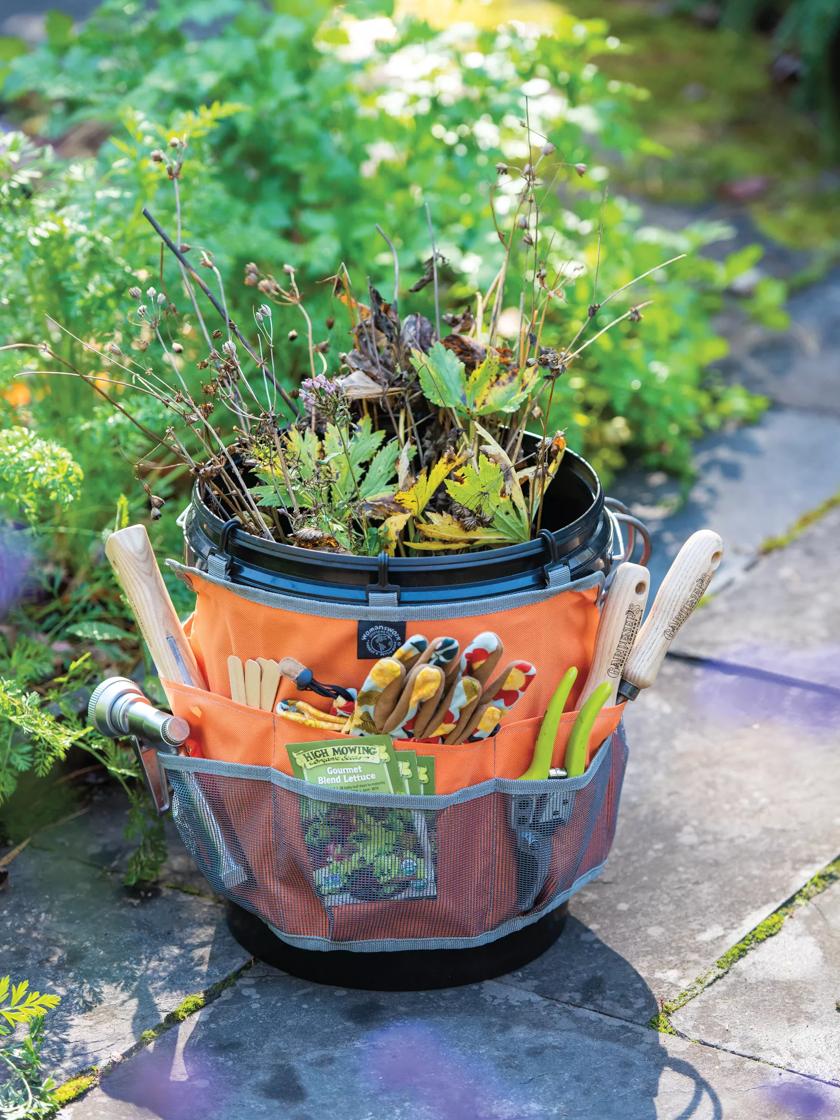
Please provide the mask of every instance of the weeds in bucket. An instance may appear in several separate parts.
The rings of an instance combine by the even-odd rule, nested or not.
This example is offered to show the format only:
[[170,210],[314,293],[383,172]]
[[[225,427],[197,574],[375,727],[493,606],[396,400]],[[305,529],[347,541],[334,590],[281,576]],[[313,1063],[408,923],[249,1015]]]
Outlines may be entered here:
[[[225,284],[210,252],[184,245],[181,224],[181,187],[187,140],[176,135],[150,158],[164,167],[175,193],[175,240],[146,214],[179,269],[180,293],[168,289],[162,265],[160,286],[130,288],[129,335],[101,347],[71,335],[84,349],[98,352],[109,374],[91,378],[45,344],[40,349],[55,372],[79,376],[138,426],[159,453],[187,465],[212,509],[225,520],[234,517],[252,534],[308,548],[364,555],[473,550],[525,542],[541,532],[545,496],[560,466],[567,443],[554,406],[557,384],[591,346],[609,332],[638,333],[647,301],[632,301],[630,289],[680,258],[674,256],[610,292],[600,293],[601,229],[587,315],[578,323],[563,311],[569,287],[581,281],[579,270],[553,253],[553,238],[543,233],[542,213],[563,163],[553,158],[551,178],[543,178],[543,166],[556,150],[548,138],[535,135],[526,118],[527,154],[521,165],[499,164],[491,193],[500,250],[488,290],[463,294],[436,245],[431,213],[427,212],[430,252],[422,273],[404,294],[398,253],[387,233],[379,229],[393,260],[393,291],[388,299],[369,283],[360,295],[344,266],[329,278],[336,313],[346,324],[347,347],[334,356],[329,338],[319,338],[290,264],[276,277],[248,263],[243,281],[260,294],[250,341],[229,315]],[[278,319],[287,308],[295,311],[305,334],[308,375],[292,395],[283,388]],[[127,389],[151,397],[171,414],[174,422],[162,432],[151,431],[131,405]],[[403,305],[426,288],[434,297],[428,315]],[[546,343],[547,324],[567,335],[563,346]],[[210,304],[222,319],[222,328],[207,321],[201,307]],[[160,515],[161,501],[146,483],[153,518]],[[183,297],[192,314],[184,314],[175,301]],[[296,342],[298,329],[287,331],[286,344]],[[443,289],[458,299],[445,307]]]

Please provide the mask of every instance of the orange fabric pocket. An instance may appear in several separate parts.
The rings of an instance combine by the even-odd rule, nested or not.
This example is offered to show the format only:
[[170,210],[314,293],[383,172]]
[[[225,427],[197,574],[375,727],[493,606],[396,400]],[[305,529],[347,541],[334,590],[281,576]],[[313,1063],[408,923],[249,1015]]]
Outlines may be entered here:
[[187,743],[189,755],[216,760],[271,767],[273,761],[276,717],[274,713],[239,704],[225,697],[176,682],[161,680],[173,713],[187,721],[190,726],[190,735]]
[[[347,738],[351,736],[292,722],[273,713],[238,704],[228,698],[167,680],[163,684],[173,713],[185,719],[190,725],[188,751],[191,756],[262,766],[272,766],[288,775],[293,773],[285,747],[290,743]],[[428,743],[415,740],[395,741],[396,750],[412,750],[435,759],[435,793],[448,794],[496,777],[517,779],[530,764],[542,716],[503,725],[495,736],[477,742],[454,745]],[[618,725],[624,705],[616,705],[599,712],[590,741],[589,762]],[[562,766],[567,742],[578,712],[566,712],[561,719],[551,765]]]
[[[247,598],[247,589],[218,584],[191,568],[181,572],[196,594],[196,605],[187,636],[212,692],[228,695],[227,657],[232,653],[245,661],[250,658],[293,656],[308,666],[320,681],[360,688],[374,660],[357,658],[357,619],[307,613],[305,598],[293,609]],[[596,586],[564,588],[512,606],[501,596],[489,612],[476,603],[473,614],[464,612],[469,604],[453,604],[454,618],[413,619],[411,608],[406,608],[406,637],[422,634],[429,638],[452,636],[463,647],[479,633],[488,629],[497,633],[504,643],[505,661],[524,658],[536,665],[537,677],[518,705],[515,714],[520,721],[541,715],[564,672],[573,664],[581,670],[572,702],[582,688],[594,646],[599,617]],[[282,681],[279,696],[285,698],[297,695],[291,681]]]

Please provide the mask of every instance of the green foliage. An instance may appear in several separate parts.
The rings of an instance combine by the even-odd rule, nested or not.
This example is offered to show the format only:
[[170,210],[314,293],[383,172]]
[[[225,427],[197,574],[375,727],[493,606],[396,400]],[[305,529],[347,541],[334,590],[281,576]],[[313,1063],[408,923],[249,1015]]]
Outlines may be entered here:
[[[10,975],[0,978],[0,1058],[5,1067],[5,1076],[0,1078],[0,1114],[7,1120],[36,1120],[53,1114],[54,1104],[51,1094],[56,1082],[43,1074],[41,1055],[44,1040],[43,1027],[44,1016],[59,1004],[60,996],[30,990],[27,979],[12,985]],[[25,1028],[23,1033],[18,1031],[19,1026]]]
[[19,775],[31,769],[40,776],[45,776],[56,762],[64,758],[72,745],[80,740],[86,732],[66,726],[47,711],[38,693],[22,691],[14,682],[0,677],[0,803],[7,799],[14,790]]
[[262,508],[288,510],[292,524],[291,542],[305,547],[347,550],[363,554],[379,552],[379,535],[357,530],[353,522],[365,518],[365,505],[384,495],[395,480],[395,469],[401,445],[394,438],[382,447],[386,432],[373,430],[370,418],[365,415],[357,425],[352,425],[345,419],[327,424],[323,439],[309,429],[293,428],[274,444],[268,441],[260,451],[260,465],[256,472],[264,483],[252,489]]
[[28,980],[24,980],[12,986],[10,976],[0,977],[0,1016],[3,1021],[0,1025],[0,1035],[9,1035],[17,1025],[29,1023],[37,1017],[43,1016],[61,1001],[57,995],[44,994],[30,989]]
[[[21,634],[0,656],[5,676],[0,674],[0,803],[4,808],[4,826],[13,838],[28,837],[51,820],[41,818],[26,796],[22,806],[11,800],[23,775],[46,778],[74,747],[84,751],[92,761],[102,766],[123,788],[131,808],[125,830],[127,838],[136,842],[124,878],[127,886],[156,879],[167,852],[161,822],[152,809],[132,752],[123,744],[94,734],[69,707],[68,699],[78,688],[92,688],[95,668],[88,653],[71,662],[66,672],[56,673],[53,653],[42,642]],[[32,686],[52,676],[49,686],[37,693]],[[51,812],[50,798],[41,795],[44,812]],[[88,627],[81,630],[95,638]]]
[[[403,22],[395,36],[380,40],[325,2],[272,12],[253,2],[223,6],[230,15],[208,38],[190,42],[188,26],[206,18],[206,5],[173,1],[127,15],[123,3],[108,0],[83,27],[11,61],[4,96],[40,95],[52,134],[85,119],[101,120],[116,130],[98,157],[50,179],[50,198],[35,193],[27,225],[57,227],[39,261],[22,261],[39,279],[64,270],[62,245],[83,249],[78,274],[91,277],[83,293],[65,292],[60,308],[47,283],[28,284],[40,293],[35,305],[16,312],[22,327],[47,313],[62,323],[90,323],[93,331],[113,328],[120,290],[129,285],[125,261],[152,266],[149,243],[140,239],[139,203],[148,201],[170,227],[174,221],[171,183],[147,154],[174,133],[190,132],[190,155],[183,168],[182,226],[191,244],[211,243],[220,268],[243,265],[243,246],[258,244],[263,262],[293,261],[305,284],[333,271],[338,261],[363,264],[376,283],[391,265],[373,229],[376,221],[394,237],[405,267],[418,273],[430,247],[422,199],[430,204],[440,248],[452,263],[441,279],[455,298],[470,285],[489,282],[493,263],[485,248],[496,240],[487,200],[496,161],[509,159],[521,142],[522,87],[530,91],[530,113],[570,163],[588,159],[591,140],[634,157],[654,149],[633,121],[640,95],[632,86],[607,80],[591,59],[615,51],[605,23],[558,16],[553,35],[520,30],[435,32],[421,22]],[[592,348],[577,382],[557,404],[559,423],[571,415],[570,440],[608,476],[630,456],[685,474],[690,464],[689,440],[721,419],[748,418],[752,410],[744,395],[704,381],[702,371],[724,348],[710,328],[710,317],[720,305],[724,271],[713,263],[696,258],[675,268],[632,351]],[[639,209],[616,197],[601,206],[602,167],[594,166],[566,196],[555,227],[543,230],[558,262],[570,261],[581,272],[554,324],[558,333],[584,318],[591,298],[598,219],[605,229],[600,288],[614,288],[673,250],[695,252],[726,231],[697,226],[675,235],[640,225]],[[98,413],[79,460],[102,462],[125,426]],[[319,337],[330,337],[328,291],[314,288],[313,317]],[[241,320],[250,319],[251,307],[235,287],[226,293]],[[301,353],[292,343],[282,358],[285,370],[301,366]],[[63,345],[90,370],[95,363],[67,338]],[[368,4],[362,14],[389,14],[387,4]],[[120,68],[98,65],[119,51]],[[49,423],[49,397],[38,413]]]
[[835,137],[835,151],[837,146],[838,122],[840,115],[840,94],[836,69],[837,46],[840,41],[840,9],[834,0],[791,0],[777,30],[777,40],[780,46],[797,51],[803,63],[802,95],[805,103],[820,110],[822,123]]
[[56,505],[66,507],[78,498],[83,478],[83,472],[68,451],[55,442],[43,440],[24,427],[14,426],[0,432],[0,494],[2,502],[12,513],[20,511],[31,526],[36,527],[45,507]]
[[502,366],[497,355],[491,352],[467,377],[465,364],[452,352],[437,341],[426,354],[416,350],[412,357],[412,363],[418,375],[419,383],[427,400],[442,407],[450,408],[461,417],[472,418],[500,413],[515,413],[528,397],[531,386],[530,382]]
[[137,887],[156,882],[167,854],[167,845],[162,818],[151,811],[149,795],[143,783],[136,783],[128,787],[129,812],[125,830],[126,838],[133,841],[135,846],[130,856],[123,881],[128,886]]

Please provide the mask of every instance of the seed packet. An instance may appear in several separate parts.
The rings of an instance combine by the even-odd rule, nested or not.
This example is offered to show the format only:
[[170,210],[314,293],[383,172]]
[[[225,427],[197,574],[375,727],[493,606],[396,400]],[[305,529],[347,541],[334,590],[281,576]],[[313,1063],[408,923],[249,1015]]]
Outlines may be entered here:
[[405,793],[418,796],[424,792],[418,774],[418,762],[416,752],[409,750],[400,749],[396,751],[396,757],[400,773],[406,784]]
[[318,787],[363,792],[402,793],[407,791],[400,772],[391,738],[386,735],[372,735],[350,739],[288,744],[286,748],[293,773],[297,777]]
[[362,902],[432,898],[436,896],[435,873],[435,856],[432,843],[433,829],[428,827],[423,813],[391,808],[330,804],[301,798],[301,816],[314,884],[326,905],[331,907]]
[[425,756],[417,755],[417,772],[422,794],[427,795],[434,795],[435,791],[435,760],[434,756]]
[[[436,897],[434,828],[422,812],[398,808],[366,806],[319,801],[314,787],[312,796],[299,797],[301,820],[314,883],[326,907],[379,900],[432,898]],[[409,783],[420,789],[414,752],[395,752],[390,736],[366,736],[355,739],[289,744],[287,749],[294,774],[316,787],[364,792],[409,793]],[[400,777],[399,757],[405,755],[410,778]]]

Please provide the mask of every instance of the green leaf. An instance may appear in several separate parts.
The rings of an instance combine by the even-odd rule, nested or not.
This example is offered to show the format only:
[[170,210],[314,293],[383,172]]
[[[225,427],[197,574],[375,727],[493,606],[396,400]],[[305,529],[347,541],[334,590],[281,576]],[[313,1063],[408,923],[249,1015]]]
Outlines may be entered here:
[[323,443],[325,461],[330,463],[335,473],[333,492],[335,502],[359,496],[361,492],[361,482],[364,475],[363,466],[369,461],[386,437],[383,430],[373,431],[371,419],[365,415],[352,433],[348,428],[329,424],[326,430]]
[[109,623],[97,621],[82,621],[66,629],[65,634],[88,641],[102,642],[127,640],[132,638],[133,636],[120,628]]
[[532,379],[514,367],[505,367],[495,353],[489,353],[482,363],[473,371],[467,383],[467,407],[472,414],[485,416],[500,413],[511,413],[517,411],[528,395]]
[[435,342],[427,354],[417,350],[413,351],[411,359],[414,368],[418,375],[420,386],[425,396],[431,403],[463,412],[466,402],[466,390],[465,367],[458,357],[439,342]]
[[510,502],[501,502],[495,509],[492,522],[493,528],[497,530],[507,543],[522,543],[528,541],[531,536],[529,519],[527,515],[527,511],[523,514],[522,510]]
[[482,449],[485,453],[489,451],[493,459],[501,468],[507,493],[518,509],[521,517],[528,523],[528,506],[513,464],[508,455],[501,446],[486,429],[476,422],[476,431],[485,441],[485,445]]
[[[308,428],[302,431],[294,427],[288,434],[285,440],[285,449],[294,464],[297,472],[304,481],[313,478],[321,451],[321,444],[316,434]],[[276,468],[279,473],[279,463]],[[272,458],[271,451],[268,458]]]
[[46,13],[44,24],[47,42],[50,48],[60,51],[68,45],[73,36],[74,21],[71,16],[54,8]]
[[15,37],[7,36],[0,36],[0,89],[10,68],[8,63],[20,56],[28,53],[28,47],[24,41]]
[[483,454],[479,454],[477,467],[470,463],[465,465],[460,472],[462,477],[462,481],[447,480],[445,484],[447,491],[453,499],[471,511],[484,515],[491,512],[499,501],[504,481],[502,468]]
[[10,977],[6,976],[0,982],[0,1014],[10,1026],[28,1022],[45,1014],[60,1003],[60,997],[52,994],[45,994],[29,989],[29,983],[27,979],[10,986]]
[[359,486],[360,497],[366,500],[380,496],[387,492],[391,489],[394,480],[396,463],[401,449],[399,441],[394,439],[379,449],[372,459],[365,475]]

